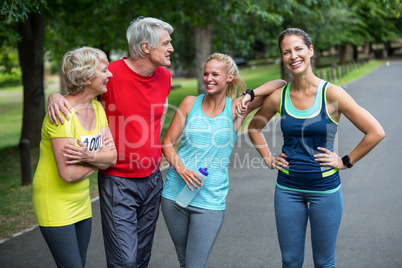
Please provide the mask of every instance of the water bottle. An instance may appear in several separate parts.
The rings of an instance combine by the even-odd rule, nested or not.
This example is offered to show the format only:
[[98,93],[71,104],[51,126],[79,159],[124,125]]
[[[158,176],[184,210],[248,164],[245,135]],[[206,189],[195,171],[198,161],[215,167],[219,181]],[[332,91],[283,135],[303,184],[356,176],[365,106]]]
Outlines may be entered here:
[[[182,190],[179,194],[176,199],[176,203],[180,205],[181,207],[186,208],[198,192],[200,189],[201,188],[196,189],[198,188],[192,187],[194,191],[192,191],[185,185]],[[204,168],[199,168],[198,173],[197,171],[198,174],[201,178],[203,182],[207,179],[208,174],[209,174],[206,167]]]

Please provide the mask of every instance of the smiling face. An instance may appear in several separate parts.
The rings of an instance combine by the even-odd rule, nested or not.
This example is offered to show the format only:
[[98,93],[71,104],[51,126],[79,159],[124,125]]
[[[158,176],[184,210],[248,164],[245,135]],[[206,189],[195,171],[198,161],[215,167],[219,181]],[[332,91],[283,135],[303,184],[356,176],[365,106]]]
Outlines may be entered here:
[[96,64],[96,71],[95,78],[94,78],[90,81],[89,82],[91,88],[95,90],[96,93],[101,94],[106,93],[107,91],[106,85],[109,80],[113,75],[112,74],[108,69],[108,65],[102,61],[99,61],[99,59],[97,59]]
[[153,64],[155,67],[160,66],[171,66],[170,55],[174,50],[170,40],[172,40],[167,30],[161,30],[160,38],[158,43],[155,49],[150,49],[149,51],[150,59]]
[[226,69],[225,63],[217,60],[209,60],[205,65],[204,69],[203,80],[204,86],[208,94],[218,94],[222,92],[226,92],[227,87],[229,82],[233,81],[233,75],[228,73]]
[[302,37],[297,35],[286,35],[280,45],[283,62],[287,69],[289,69],[292,74],[295,75],[303,73],[307,70],[311,69],[311,58],[314,54],[313,45],[307,46]]

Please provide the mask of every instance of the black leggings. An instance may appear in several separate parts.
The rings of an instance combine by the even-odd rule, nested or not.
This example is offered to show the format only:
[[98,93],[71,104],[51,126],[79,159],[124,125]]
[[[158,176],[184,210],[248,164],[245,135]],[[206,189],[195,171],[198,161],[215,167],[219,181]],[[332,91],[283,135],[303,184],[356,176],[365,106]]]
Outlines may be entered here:
[[80,268],[85,266],[86,260],[86,256],[91,234],[92,224],[92,218],[89,218],[71,225],[56,227],[40,227],[41,232],[47,243],[55,261],[58,267],[69,267]]

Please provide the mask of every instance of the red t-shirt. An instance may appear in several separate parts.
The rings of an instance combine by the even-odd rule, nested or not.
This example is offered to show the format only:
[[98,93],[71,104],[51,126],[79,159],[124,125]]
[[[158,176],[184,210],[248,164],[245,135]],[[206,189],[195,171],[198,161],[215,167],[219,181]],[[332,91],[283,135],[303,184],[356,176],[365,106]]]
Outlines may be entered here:
[[164,105],[171,88],[171,74],[165,67],[157,67],[153,75],[148,77],[137,74],[126,64],[124,58],[109,64],[108,69],[112,72],[113,76],[109,81],[107,85],[108,91],[102,96],[101,101],[104,102],[106,114],[116,147],[118,153],[116,165],[100,172],[109,175],[130,178],[139,178],[149,176],[159,168],[161,157],[161,146],[160,141],[161,123],[161,119],[164,109]]

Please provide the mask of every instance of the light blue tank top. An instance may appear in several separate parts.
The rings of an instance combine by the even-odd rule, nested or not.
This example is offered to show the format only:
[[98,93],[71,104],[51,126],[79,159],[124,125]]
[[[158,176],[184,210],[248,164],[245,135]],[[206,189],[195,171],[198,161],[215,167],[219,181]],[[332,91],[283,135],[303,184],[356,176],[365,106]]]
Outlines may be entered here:
[[[231,153],[237,138],[237,134],[233,126],[232,103],[232,99],[226,97],[226,103],[222,113],[214,117],[209,117],[202,111],[201,106],[205,93],[197,97],[188,116],[187,116],[181,139],[181,144],[178,150],[178,154],[182,162],[186,168],[196,171],[201,167],[207,167],[209,174],[199,191],[189,205],[200,208],[211,210],[224,210],[226,207],[226,197],[228,193],[229,182],[228,167]],[[186,185],[174,168],[170,166],[166,176],[164,187],[162,194],[163,197],[174,201],[184,186]]]

